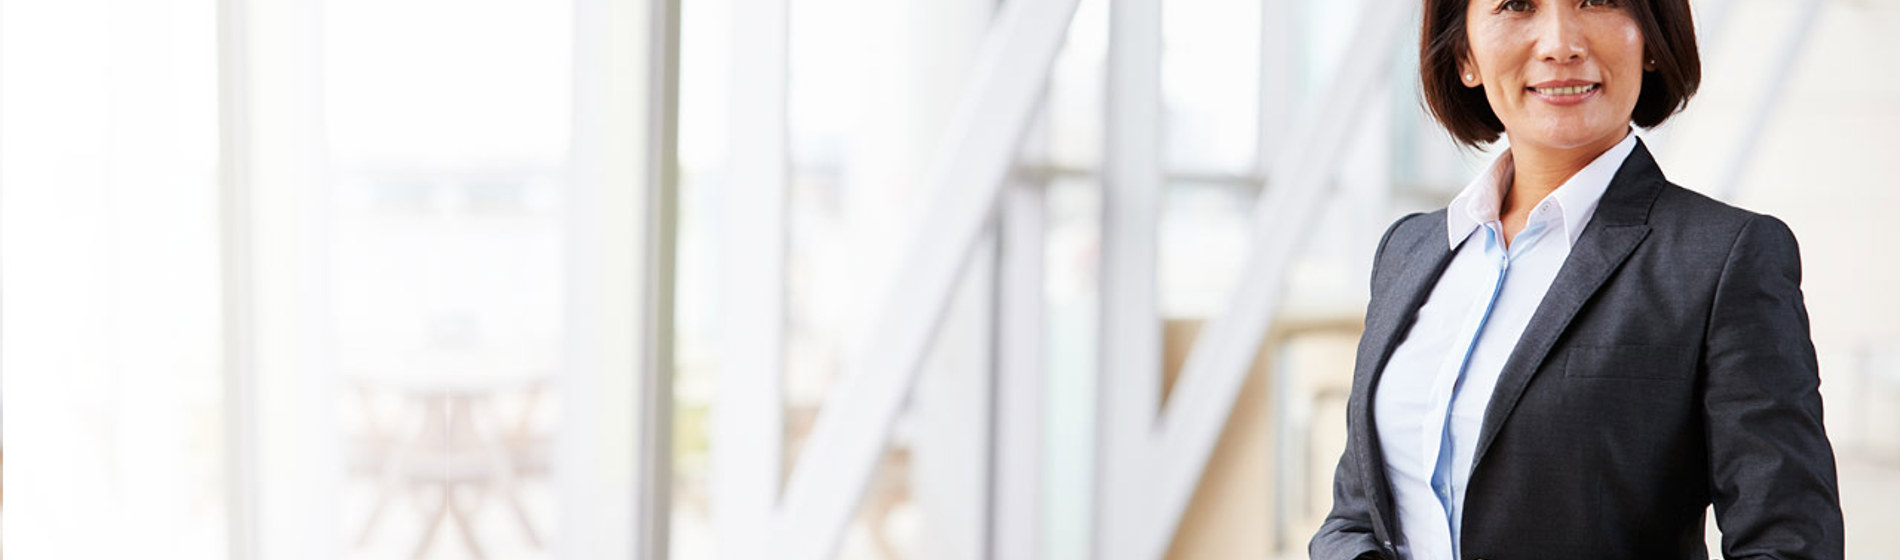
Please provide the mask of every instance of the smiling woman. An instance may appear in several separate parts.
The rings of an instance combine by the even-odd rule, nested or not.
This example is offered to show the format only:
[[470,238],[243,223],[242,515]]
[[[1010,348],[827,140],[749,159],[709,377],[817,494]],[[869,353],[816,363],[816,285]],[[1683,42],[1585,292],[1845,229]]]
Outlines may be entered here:
[[1369,306],[1348,405],[1347,450],[1335,473],[1333,509],[1310,544],[1313,559],[1600,558],[1707,558],[1704,511],[1713,504],[1723,535],[1723,557],[1841,558],[1844,533],[1833,454],[1823,423],[1817,362],[1801,287],[1800,254],[1793,233],[1780,220],[1723,204],[1670,183],[1630,126],[1654,127],[1684,106],[1701,77],[1687,0],[1426,0],[1419,67],[1427,106],[1458,142],[1475,147],[1508,135],[1511,146],[1441,211],[1404,216],[1387,231],[1374,258]]
[[[1658,126],[1686,104],[1701,83],[1701,67],[1689,5],[1683,0],[1584,0],[1578,3],[1524,0],[1427,0],[1421,38],[1421,83],[1426,105],[1457,142],[1472,146],[1493,141],[1511,125],[1513,146],[1523,144],[1531,121],[1504,122],[1505,118],[1538,118],[1527,112],[1532,88],[1584,85],[1600,90],[1608,85],[1610,97],[1590,112],[1601,117],[1595,131],[1600,136],[1614,134],[1619,141],[1628,123],[1645,128]],[[1574,61],[1589,58],[1588,64],[1530,65],[1531,59]],[[1494,95],[1509,101],[1505,108],[1495,108],[1489,98]],[[1564,135],[1589,136],[1583,131],[1559,131]]]

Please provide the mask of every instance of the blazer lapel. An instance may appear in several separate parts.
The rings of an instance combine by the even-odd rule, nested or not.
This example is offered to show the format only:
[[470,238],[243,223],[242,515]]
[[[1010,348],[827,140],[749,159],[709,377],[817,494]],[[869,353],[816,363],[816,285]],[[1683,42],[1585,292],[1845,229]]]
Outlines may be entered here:
[[1637,145],[1619,168],[1599,203],[1597,210],[1543,298],[1505,364],[1485,412],[1472,465],[1474,472],[1536,372],[1579,310],[1627,258],[1646,236],[1650,228],[1646,225],[1649,210],[1666,180],[1639,138]]
[[1394,284],[1375,295],[1378,299],[1371,305],[1362,336],[1372,344],[1362,349],[1356,363],[1360,371],[1355,372],[1353,394],[1365,396],[1352,403],[1349,412],[1363,429],[1365,436],[1356,440],[1352,453],[1362,475],[1363,491],[1374,500],[1374,522],[1390,531],[1384,520],[1393,519],[1393,512],[1372,414],[1373,390],[1392,352],[1456,252],[1444,242],[1445,213],[1441,211],[1424,215],[1424,234],[1404,239],[1395,238],[1385,251],[1407,256],[1400,261],[1402,267]]

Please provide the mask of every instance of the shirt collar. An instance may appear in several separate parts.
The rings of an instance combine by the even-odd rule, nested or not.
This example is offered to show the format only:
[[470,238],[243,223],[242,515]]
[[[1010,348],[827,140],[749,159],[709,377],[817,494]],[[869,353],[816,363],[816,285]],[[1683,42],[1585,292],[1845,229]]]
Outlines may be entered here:
[[[1574,246],[1615,173],[1637,144],[1637,138],[1632,128],[1623,140],[1599,156],[1568,179],[1535,207],[1526,225],[1559,219],[1568,243]],[[1512,153],[1508,149],[1495,159],[1485,172],[1472,180],[1449,204],[1447,210],[1447,231],[1449,247],[1454,248],[1475,230],[1485,224],[1499,220],[1502,196],[1514,173]]]

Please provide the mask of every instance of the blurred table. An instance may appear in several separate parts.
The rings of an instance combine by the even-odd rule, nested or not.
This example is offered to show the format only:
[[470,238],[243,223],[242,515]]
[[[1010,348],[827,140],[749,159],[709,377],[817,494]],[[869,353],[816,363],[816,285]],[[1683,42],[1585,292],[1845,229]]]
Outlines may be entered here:
[[[378,480],[374,504],[355,541],[358,549],[371,543],[378,524],[397,498],[408,494],[420,507],[424,526],[413,551],[416,557],[425,557],[443,525],[454,524],[472,558],[486,558],[484,546],[476,539],[473,518],[491,495],[506,505],[530,546],[541,548],[544,542],[518,492],[521,478],[546,474],[551,438],[534,432],[533,417],[558,364],[549,352],[523,348],[459,348],[385,349],[345,353],[344,377],[364,410],[365,431],[353,441],[352,471]],[[499,404],[508,397],[518,397],[522,404],[510,415]],[[392,399],[397,402],[395,414],[386,416],[378,405]],[[439,492],[440,499],[426,499],[430,491]]]

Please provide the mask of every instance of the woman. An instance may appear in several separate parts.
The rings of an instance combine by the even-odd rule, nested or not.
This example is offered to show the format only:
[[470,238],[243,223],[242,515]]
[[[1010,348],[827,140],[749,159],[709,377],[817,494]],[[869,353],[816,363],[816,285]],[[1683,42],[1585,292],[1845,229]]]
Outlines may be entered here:
[[1687,0],[1425,0],[1420,65],[1426,104],[1454,138],[1473,147],[1508,135],[1511,148],[1441,211],[1403,217],[1387,231],[1376,253],[1370,302],[1348,406],[1348,447],[1335,473],[1333,510],[1309,545],[1313,559],[1706,559],[1704,511],[1714,503],[1725,558],[1841,558],[1843,539],[1834,461],[1823,427],[1816,360],[1801,292],[1797,241],[1783,222],[1737,209],[1669,183],[1630,126],[1656,126],[1685,104],[1699,82],[1699,64]]

